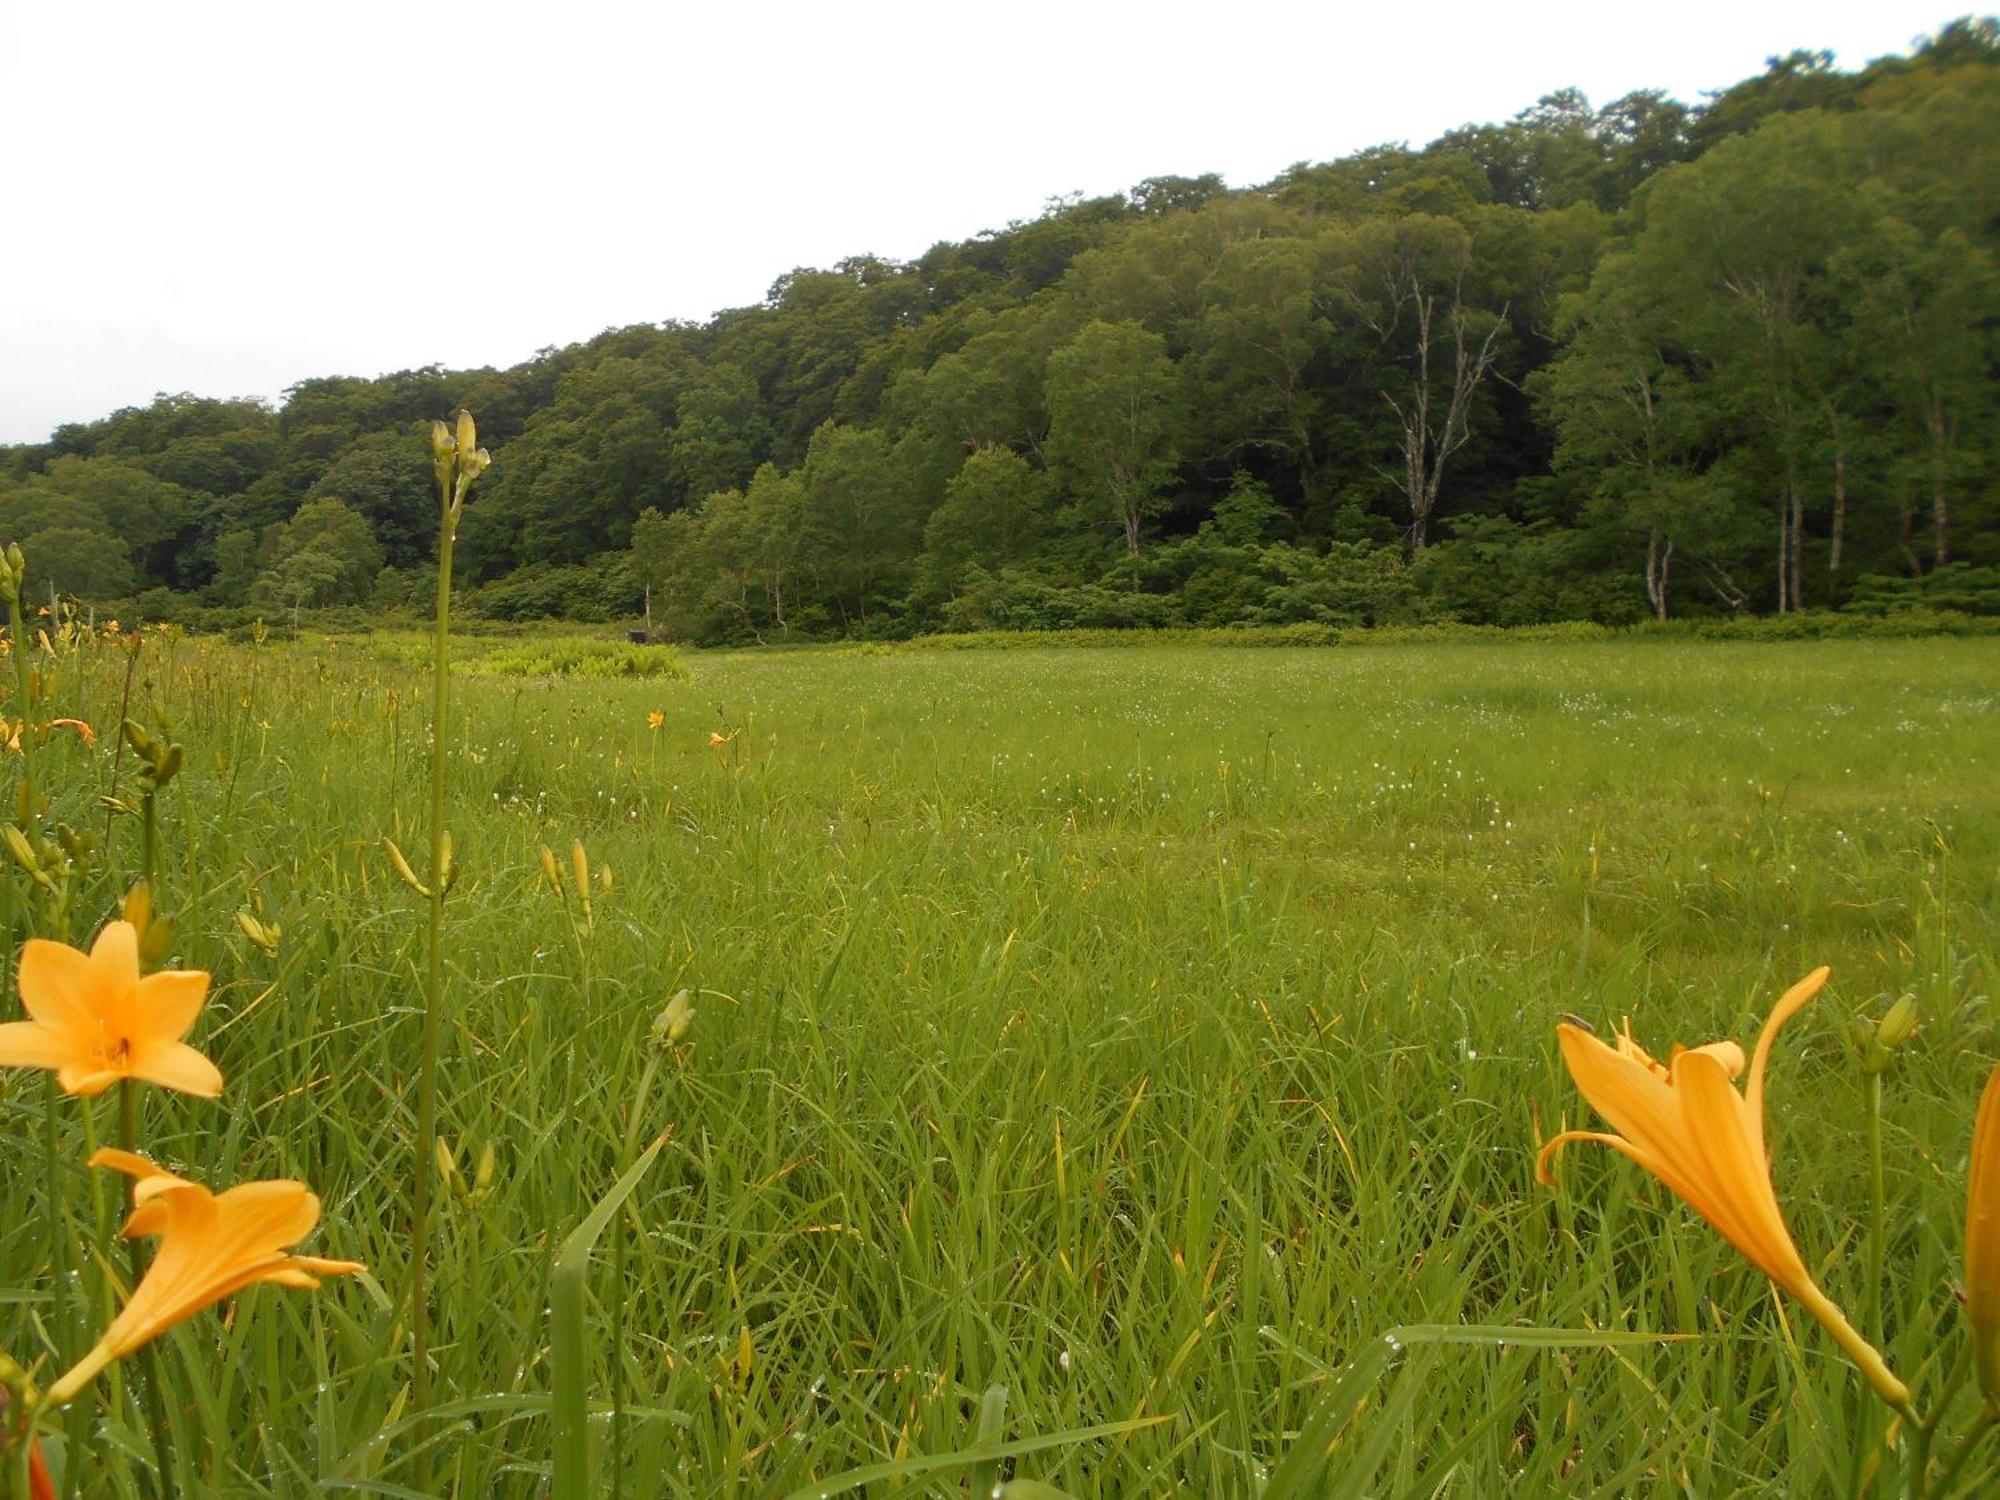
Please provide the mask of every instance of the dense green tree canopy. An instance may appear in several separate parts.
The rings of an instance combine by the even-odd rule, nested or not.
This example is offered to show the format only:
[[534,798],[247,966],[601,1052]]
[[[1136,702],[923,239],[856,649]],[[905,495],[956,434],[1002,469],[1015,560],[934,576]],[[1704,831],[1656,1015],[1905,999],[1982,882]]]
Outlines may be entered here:
[[0,535],[44,554],[38,577],[89,598],[143,594],[143,609],[412,604],[436,541],[425,424],[465,404],[495,457],[460,530],[469,607],[501,615],[637,613],[699,639],[914,630],[971,623],[1597,618],[1838,607],[1930,595],[1984,608],[2000,530],[2000,26],[1970,18],[1944,27],[1909,55],[1843,71],[1825,54],[1798,50],[1694,105],[1643,89],[1602,105],[1559,89],[1500,123],[1465,125],[1422,147],[1394,142],[1234,190],[1212,173],[1152,176],[1121,195],[1051,198],[1042,214],[902,262],[865,254],[780,275],[761,302],[697,323],[624,327],[506,368],[302,380],[279,406],[178,393],[0,452]]

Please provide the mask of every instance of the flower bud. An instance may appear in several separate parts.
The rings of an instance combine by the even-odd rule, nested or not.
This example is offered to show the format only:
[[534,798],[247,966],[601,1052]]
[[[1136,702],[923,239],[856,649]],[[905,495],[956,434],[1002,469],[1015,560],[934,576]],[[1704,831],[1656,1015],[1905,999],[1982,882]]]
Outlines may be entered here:
[[1897,999],[1877,1023],[1858,1017],[1854,1024],[1854,1036],[1861,1055],[1861,1065],[1864,1075],[1881,1074],[1891,1065],[1894,1051],[1909,1039],[1916,1027],[1917,1011],[1915,997],[1907,993]]
[[483,1195],[490,1190],[497,1174],[497,1151],[492,1141],[488,1140],[482,1147],[475,1167],[474,1180],[474,1191],[476,1195]]
[[21,829],[17,825],[9,824],[0,828],[0,839],[4,839],[9,851],[25,872],[31,875],[40,873],[41,862],[31,843]]
[[438,1173],[448,1186],[456,1188],[459,1177],[454,1150],[445,1136],[439,1135],[434,1139],[434,1152]]
[[123,899],[120,912],[121,919],[132,925],[136,931],[143,933],[150,924],[153,910],[153,905],[149,887],[146,881],[142,879],[133,884]]
[[1893,1049],[1902,1045],[1914,1032],[1917,1020],[1917,1009],[1914,995],[1905,992],[1890,1008],[1877,1028],[1876,1039],[1884,1048]]
[[431,441],[434,464],[434,473],[441,491],[448,494],[451,486],[456,447],[451,431],[443,421],[434,420],[432,424]]
[[583,843],[579,840],[573,840],[571,852],[571,864],[581,906],[586,922],[590,921],[593,916],[590,897],[590,875],[588,859]]
[[384,836],[382,842],[393,869],[400,879],[415,893],[427,899],[430,894],[429,888],[417,878],[402,852],[392,839]]
[[276,924],[265,922],[247,907],[238,911],[236,918],[239,928],[252,943],[269,955],[275,955],[281,941],[282,929]]
[[695,1014],[690,991],[684,987],[676,993],[655,1019],[651,1028],[654,1039],[667,1045],[677,1045],[689,1034]]
[[140,932],[140,958],[142,970],[156,968],[171,951],[177,931],[177,918],[156,915]]

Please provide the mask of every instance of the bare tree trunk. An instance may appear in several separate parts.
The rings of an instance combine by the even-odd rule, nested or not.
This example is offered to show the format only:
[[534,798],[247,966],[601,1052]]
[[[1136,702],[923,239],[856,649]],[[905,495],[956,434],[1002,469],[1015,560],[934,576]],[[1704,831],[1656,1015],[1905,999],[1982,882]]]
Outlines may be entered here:
[[1788,475],[1787,487],[1789,494],[1789,541],[1787,559],[1790,577],[1790,591],[1792,607],[1795,611],[1804,608],[1803,570],[1802,564],[1803,490],[1795,474]]
[[1897,542],[1910,578],[1917,579],[1923,576],[1922,564],[1912,545],[1912,535],[1914,520],[1914,509],[1907,489],[1899,487],[1897,495],[1897,505],[1899,525]]
[[1710,586],[1729,608],[1741,612],[1749,603],[1749,597],[1735,582],[1728,570],[1716,564],[1708,563],[1706,567]]
[[1429,356],[1438,314],[1438,298],[1425,290],[1415,267],[1407,264],[1383,276],[1389,300],[1386,314],[1362,317],[1387,347],[1402,322],[1402,308],[1407,305],[1417,322],[1410,393],[1403,401],[1381,392],[1402,428],[1402,492],[1410,510],[1410,555],[1413,559],[1430,539],[1430,519],[1436,510],[1447,463],[1472,437],[1472,398],[1500,356],[1494,347],[1506,325],[1506,303],[1484,337],[1475,341],[1467,327],[1463,265],[1452,285],[1452,299],[1443,312],[1450,330],[1452,373],[1442,415],[1433,411]]
[[1843,546],[1846,502],[1846,454],[1843,444],[1836,449],[1833,478],[1833,506],[1831,522],[1831,541],[1828,568],[1829,575],[1837,574],[1841,563]]
[[1664,535],[1662,529],[1656,526],[1649,530],[1645,581],[1646,593],[1657,620],[1664,622],[1668,617],[1668,589],[1669,571],[1674,548],[1672,540]]
[[1778,503],[1778,614],[1783,614],[1792,607],[1792,597],[1790,593],[1792,549],[1792,521],[1781,499]]
[[1933,515],[1933,570],[1949,562],[1949,532],[1947,466],[1946,455],[1949,443],[1949,432],[1939,397],[1933,392],[1926,420],[1931,446],[1932,503]]

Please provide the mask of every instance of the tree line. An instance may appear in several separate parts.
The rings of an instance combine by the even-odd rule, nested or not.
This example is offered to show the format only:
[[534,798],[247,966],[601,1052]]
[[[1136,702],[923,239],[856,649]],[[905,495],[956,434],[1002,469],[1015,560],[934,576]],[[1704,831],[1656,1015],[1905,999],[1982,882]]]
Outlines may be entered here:
[[708,640],[1072,625],[1597,620],[1913,604],[2000,611],[2000,25],[1968,18],[1896,57],[1842,72],[1827,53],[1795,52],[1694,106],[1648,90],[1599,108],[1566,90],[1505,121],[1290,169],[1260,186],[1231,190],[1216,175],[1153,178],[1120,195],[1052,200],[1043,215],[899,262],[866,255],[780,277],[762,303],[694,323],[623,327],[510,368],[307,379],[279,405],[176,395],[0,451],[0,533],[22,542],[42,585],[168,617],[195,604],[242,609],[423,606],[435,531],[425,431],[459,404],[475,411],[495,462],[459,538],[468,608],[503,618],[649,616],[673,635]]

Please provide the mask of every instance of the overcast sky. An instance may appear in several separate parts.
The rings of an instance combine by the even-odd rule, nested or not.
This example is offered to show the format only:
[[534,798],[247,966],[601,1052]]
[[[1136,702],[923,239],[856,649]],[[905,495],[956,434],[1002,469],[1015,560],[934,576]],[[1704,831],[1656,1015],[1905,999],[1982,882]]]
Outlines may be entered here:
[[1051,194],[1119,191],[1152,174],[1219,172],[1234,186],[1387,140],[1420,144],[1461,123],[1502,120],[1554,89],[1575,84],[1595,103],[1658,86],[1691,101],[1795,47],[1829,47],[1846,67],[1895,51],[1956,14],[1948,0],[1689,0],[1666,5],[1210,1],[1200,4],[1017,0],[1001,4],[609,4],[596,0],[434,7],[404,3],[0,0],[0,158],[9,212],[0,240],[0,441],[29,441],[168,390],[272,398],[308,375],[510,363],[613,326],[707,315],[759,300],[779,273],[865,251],[899,258],[1037,213]]

